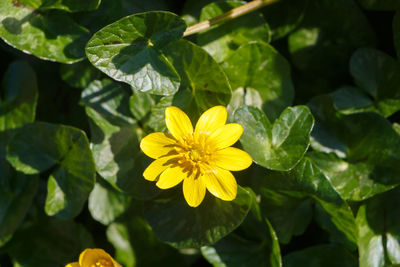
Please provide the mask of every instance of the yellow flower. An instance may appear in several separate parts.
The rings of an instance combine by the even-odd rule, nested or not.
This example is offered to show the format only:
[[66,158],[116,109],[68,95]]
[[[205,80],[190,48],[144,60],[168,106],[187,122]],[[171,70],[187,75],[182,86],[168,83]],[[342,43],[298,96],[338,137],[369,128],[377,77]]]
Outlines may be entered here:
[[102,249],[86,249],[80,254],[79,261],[80,262],[75,262],[67,264],[65,267],[121,267],[121,265],[116,262],[109,254]]
[[144,178],[150,181],[157,181],[156,185],[163,190],[176,186],[183,180],[183,194],[188,204],[192,207],[198,207],[204,198],[207,189],[213,195],[223,200],[230,201],[235,199],[237,192],[237,182],[230,171],[238,171],[248,168],[252,162],[252,158],[245,152],[232,146],[240,137],[243,132],[243,128],[240,124],[234,123],[226,124],[227,114],[226,108],[222,106],[213,107],[203,113],[199,119],[194,130],[190,120],[186,114],[178,108],[173,106],[165,108],[165,121],[170,134],[160,132],[152,133],[143,138],[140,144],[142,151],[148,156],[156,160],[151,163],[143,173]]

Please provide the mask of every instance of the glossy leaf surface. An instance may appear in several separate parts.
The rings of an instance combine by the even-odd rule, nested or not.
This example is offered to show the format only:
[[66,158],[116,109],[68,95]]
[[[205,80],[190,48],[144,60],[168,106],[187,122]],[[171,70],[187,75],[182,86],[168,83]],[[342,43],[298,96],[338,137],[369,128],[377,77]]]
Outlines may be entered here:
[[169,95],[174,93],[178,90],[180,82],[180,78],[172,64],[171,64],[160,49],[172,41],[180,39],[185,29],[185,22],[171,12],[159,12],[151,12],[132,15],[121,19],[105,27],[93,35],[87,44],[86,49],[86,53],[90,62],[96,67],[117,81],[121,81],[129,84],[136,90],[161,95]]
[[251,107],[246,107],[237,110],[235,114],[235,121],[241,124],[244,128],[244,132],[240,140],[243,147],[252,157],[257,164],[270,169],[284,171],[292,169],[299,161],[307,150],[309,143],[310,133],[314,123],[314,120],[308,108],[303,106],[299,106],[291,108],[287,108],[272,125],[261,110]]

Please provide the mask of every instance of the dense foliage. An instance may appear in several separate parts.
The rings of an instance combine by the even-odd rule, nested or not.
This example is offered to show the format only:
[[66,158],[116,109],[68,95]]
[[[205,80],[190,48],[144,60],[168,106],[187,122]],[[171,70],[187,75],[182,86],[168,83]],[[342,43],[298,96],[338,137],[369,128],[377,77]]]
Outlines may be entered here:
[[[222,14],[244,3],[239,1],[185,0],[0,0],[0,75],[2,79],[0,90],[0,266],[62,266],[77,259],[86,248],[102,248],[124,266],[285,266],[290,267],[345,266],[378,267],[400,264],[400,78],[400,8],[398,0],[283,0],[193,35],[182,37],[187,27]],[[229,122],[240,123],[245,131],[236,146],[251,155],[253,163],[249,169],[234,173],[239,187],[234,201],[223,201],[208,194],[197,208],[190,207],[184,199],[181,185],[164,191],[143,178],[143,171],[152,161],[138,148],[142,138],[151,132],[166,132],[165,109],[170,106],[178,106],[195,122],[204,111],[218,105],[227,106]]]

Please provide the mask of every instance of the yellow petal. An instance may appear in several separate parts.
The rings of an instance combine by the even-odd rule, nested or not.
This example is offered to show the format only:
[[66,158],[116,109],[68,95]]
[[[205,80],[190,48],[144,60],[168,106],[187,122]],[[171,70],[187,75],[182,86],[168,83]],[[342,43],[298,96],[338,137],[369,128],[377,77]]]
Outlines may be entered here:
[[193,127],[191,122],[189,118],[183,111],[176,107],[172,106],[166,108],[165,113],[165,119],[166,125],[171,134],[178,140],[183,139],[188,135],[192,135],[193,131]]
[[175,156],[165,156],[167,157],[162,157],[154,161],[147,167],[143,173],[144,178],[147,180],[151,181],[155,181],[160,174],[169,167],[177,162],[177,157]]
[[184,179],[183,186],[183,191],[184,197],[187,203],[192,207],[196,207],[200,205],[204,198],[205,197],[206,189],[204,182],[202,177],[194,178],[196,177],[195,175],[191,175],[188,179]]
[[80,255],[79,259],[79,263],[81,267],[88,267],[94,265],[96,266],[96,263],[101,260],[106,260],[115,265],[114,262],[113,258],[106,252],[102,249],[96,249],[85,249]]
[[79,263],[77,262],[72,262],[74,263],[70,263],[65,266],[66,267],[81,267]]
[[223,169],[216,166],[212,166],[206,172],[203,176],[204,182],[206,186],[207,190],[215,196],[223,200],[230,201],[236,198],[237,190],[237,184],[235,179],[231,172]]
[[154,159],[156,159],[162,156],[172,154],[175,152],[174,148],[177,143],[175,139],[169,134],[158,132],[154,133],[152,133],[146,136],[141,140],[140,145],[141,150],[148,156]]
[[212,162],[219,167],[225,169],[225,170],[238,171],[243,170],[249,167],[252,163],[252,159],[250,155],[244,151],[233,147],[227,147],[227,148],[220,150],[217,151],[212,154]]
[[163,189],[167,189],[175,186],[180,183],[183,179],[189,176],[189,171],[185,169],[183,169],[183,167],[179,165],[175,165],[172,167],[170,167],[165,170],[160,176],[158,181],[156,184],[159,188]]
[[237,142],[243,132],[243,127],[239,124],[235,123],[231,123],[223,126],[219,128],[211,134],[207,140],[208,143],[216,150],[222,149],[230,146]]
[[225,107],[223,106],[216,106],[209,109],[202,114],[199,119],[196,125],[195,130],[195,134],[196,136],[200,134],[207,134],[207,135],[221,127],[225,124],[227,117],[227,111]]

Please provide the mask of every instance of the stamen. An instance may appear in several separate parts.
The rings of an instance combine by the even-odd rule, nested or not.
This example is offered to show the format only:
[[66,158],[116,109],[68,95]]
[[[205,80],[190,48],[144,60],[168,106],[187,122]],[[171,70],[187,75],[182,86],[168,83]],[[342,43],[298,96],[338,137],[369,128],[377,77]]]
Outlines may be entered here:
[[113,264],[110,260],[106,259],[99,259],[96,263],[91,266],[92,267],[112,267],[113,265]]

